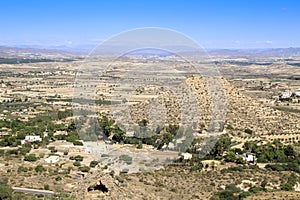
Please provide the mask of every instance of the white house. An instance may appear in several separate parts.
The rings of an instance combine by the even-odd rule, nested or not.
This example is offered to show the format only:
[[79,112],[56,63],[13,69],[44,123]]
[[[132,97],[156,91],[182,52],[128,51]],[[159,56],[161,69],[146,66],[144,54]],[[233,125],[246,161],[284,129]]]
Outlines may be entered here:
[[244,153],[243,156],[243,160],[247,161],[248,162],[254,162],[255,160],[255,156],[253,154],[249,153]]
[[182,153],[181,155],[184,160],[188,160],[192,158],[192,154],[188,153]]
[[292,96],[292,92],[288,90],[283,92],[281,97],[284,98],[290,98]]
[[25,136],[25,139],[21,141],[21,144],[24,144],[29,142],[42,141],[42,138],[39,136],[33,135],[35,136]]
[[58,156],[53,156],[53,155],[45,159],[45,162],[48,163],[55,163],[59,161],[60,159],[60,157]]

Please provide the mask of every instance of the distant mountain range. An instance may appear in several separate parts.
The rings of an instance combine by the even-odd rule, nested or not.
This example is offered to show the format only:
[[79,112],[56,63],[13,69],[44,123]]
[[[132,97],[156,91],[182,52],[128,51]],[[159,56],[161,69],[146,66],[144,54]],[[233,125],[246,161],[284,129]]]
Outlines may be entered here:
[[296,56],[294,57],[300,56],[300,48],[271,48],[269,49],[211,49],[207,50],[208,54],[212,56],[217,56],[236,57],[273,57],[271,56],[278,57],[291,57]]
[[[52,56],[84,56],[89,54],[97,45],[88,45],[66,46],[52,46],[30,45],[6,46],[0,46],[0,56],[10,56],[8,57],[15,56]],[[300,56],[300,48],[274,48],[270,49],[205,49],[209,56],[236,58],[241,57],[284,57],[296,57]],[[120,53],[124,47],[120,46],[115,46],[111,47],[104,47],[110,50],[106,53]],[[176,47],[177,51],[179,49],[186,54],[195,54],[191,48],[182,46],[183,47]],[[140,54],[149,54],[149,51],[140,51]]]

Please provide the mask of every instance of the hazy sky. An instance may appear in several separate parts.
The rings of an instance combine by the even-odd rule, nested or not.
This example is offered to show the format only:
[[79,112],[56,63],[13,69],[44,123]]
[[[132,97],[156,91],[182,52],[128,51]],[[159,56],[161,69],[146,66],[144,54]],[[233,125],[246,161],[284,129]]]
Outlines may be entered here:
[[300,47],[300,1],[282,0],[253,0],[249,1],[241,0],[232,1],[228,0],[217,1],[209,0],[200,0],[196,1],[188,0],[181,1],[171,0],[129,0],[125,1],[107,0],[100,1],[94,0],[17,0],[0,0],[0,45],[19,45],[24,44],[47,45],[67,45],[96,44],[116,34],[129,29],[144,27],[161,27],[173,29],[183,33],[193,38],[201,45],[207,48],[247,48],[290,47]]

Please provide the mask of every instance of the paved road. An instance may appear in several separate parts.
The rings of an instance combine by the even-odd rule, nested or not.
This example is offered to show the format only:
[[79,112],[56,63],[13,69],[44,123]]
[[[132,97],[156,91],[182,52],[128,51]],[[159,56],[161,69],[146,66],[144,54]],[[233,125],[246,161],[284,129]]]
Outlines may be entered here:
[[51,195],[55,194],[55,192],[46,190],[40,190],[34,189],[24,188],[16,187],[12,187],[13,191],[18,192],[28,193],[39,194]]

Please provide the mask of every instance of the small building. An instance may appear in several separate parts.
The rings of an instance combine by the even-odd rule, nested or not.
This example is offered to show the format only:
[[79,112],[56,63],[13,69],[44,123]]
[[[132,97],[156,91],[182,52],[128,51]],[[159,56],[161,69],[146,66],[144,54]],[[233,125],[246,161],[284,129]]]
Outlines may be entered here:
[[51,164],[51,163],[55,163],[59,161],[60,159],[60,157],[58,156],[53,156],[53,155],[45,159],[45,162]]
[[253,162],[254,163],[255,162],[255,158],[254,154],[250,153],[244,153],[242,158],[244,158],[242,159],[248,162]]
[[25,144],[25,143],[38,141],[41,142],[42,140],[43,139],[39,136],[34,135],[32,136],[25,136],[25,139],[21,141],[21,144]]
[[188,153],[182,153],[181,156],[184,160],[187,160],[192,159],[192,154]]
[[283,92],[282,91],[281,98],[285,99],[288,98],[290,98],[292,96],[292,92],[288,90]]

